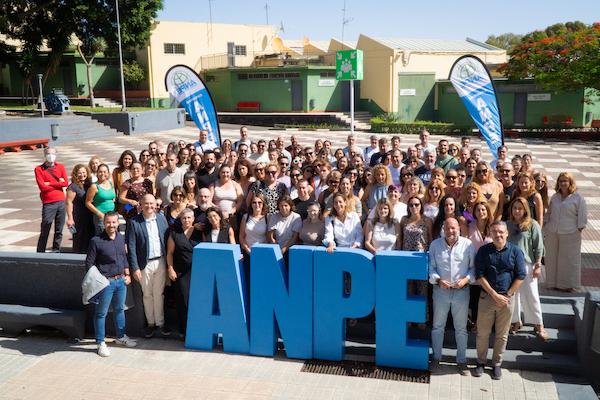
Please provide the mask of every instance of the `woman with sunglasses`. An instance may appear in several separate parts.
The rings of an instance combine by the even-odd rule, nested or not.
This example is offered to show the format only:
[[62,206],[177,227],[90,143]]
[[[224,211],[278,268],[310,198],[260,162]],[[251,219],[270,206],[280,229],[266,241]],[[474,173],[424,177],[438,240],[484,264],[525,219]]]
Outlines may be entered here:
[[531,174],[521,172],[516,179],[516,186],[511,198],[514,199],[519,197],[526,198],[532,218],[534,218],[541,227],[543,227],[543,221],[544,207],[541,195],[537,191],[535,188],[535,182]]
[[138,160],[141,163],[143,168],[145,168],[145,163],[152,157],[149,151],[145,149],[140,152]]
[[363,186],[362,188],[360,184],[359,173],[359,169],[355,167],[350,167],[345,174],[350,180],[351,186],[352,186],[352,190],[355,196],[362,200],[362,198],[364,191]]
[[482,193],[487,201],[493,216],[494,220],[501,220],[504,203],[504,189],[502,184],[495,179],[493,171],[487,162],[483,161],[478,161],[475,172],[475,176],[472,181],[478,184],[481,188]]
[[431,220],[424,215],[424,209],[422,199],[416,196],[414,196],[408,199],[407,206],[407,215],[403,217],[400,223],[399,236],[399,241],[402,250],[409,251],[413,251],[426,252],[432,240],[432,225]]
[[424,215],[429,218],[433,221],[437,217],[439,210],[439,203],[443,196],[445,195],[443,183],[438,181],[439,180],[435,180],[430,182],[428,186],[425,194],[423,199],[424,203]]
[[327,216],[331,211],[333,196],[338,192],[341,179],[342,175],[339,171],[333,171],[328,175],[327,184],[327,188],[322,191],[318,197],[318,201],[323,211],[323,217]]
[[538,279],[541,275],[541,262],[544,251],[544,244],[540,225],[532,218],[527,199],[520,197],[512,199],[509,211],[509,218],[507,222],[508,234],[508,241],[521,249],[525,258],[527,275],[523,283],[515,294],[515,302],[512,319],[511,333],[516,333],[522,326],[521,313],[523,313],[523,321],[534,325],[534,331],[538,337],[544,341],[548,340],[548,335],[544,328],[541,305],[538,288]]
[[149,193],[154,195],[154,190],[152,181],[142,175],[142,166],[138,161],[132,164],[130,169],[131,177],[123,183],[119,195],[119,213],[127,220],[138,214],[141,210],[140,207],[140,203],[143,196]]
[[264,178],[252,184],[247,199],[247,203],[249,207],[255,194],[262,194],[265,198],[267,204],[268,216],[277,212],[279,199],[288,194],[287,188],[284,184],[277,181],[277,177],[279,170],[277,164],[272,163],[263,168]]
[[449,146],[448,150],[448,154],[453,157],[459,161],[460,161],[460,149],[459,145],[455,144],[456,143],[451,143]]
[[299,182],[302,177],[302,172],[301,168],[297,166],[293,166],[290,171],[289,180],[290,178],[290,188],[289,193],[291,198],[294,200],[299,197],[298,196],[298,191],[297,186]]
[[365,249],[369,251],[375,255],[379,251],[393,250],[397,248],[399,233],[399,224],[395,223],[393,207],[387,199],[382,199],[376,204],[374,220],[367,220],[365,227]]
[[182,211],[187,207],[187,197],[185,191],[182,186],[175,186],[171,192],[170,197],[171,203],[164,210],[164,215],[167,221],[170,230],[176,229],[180,228],[180,222],[179,217]]

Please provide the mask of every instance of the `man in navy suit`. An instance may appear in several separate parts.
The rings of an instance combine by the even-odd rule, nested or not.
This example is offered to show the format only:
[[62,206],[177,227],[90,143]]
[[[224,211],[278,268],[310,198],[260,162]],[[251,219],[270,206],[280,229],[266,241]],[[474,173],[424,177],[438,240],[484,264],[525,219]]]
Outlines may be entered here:
[[151,194],[145,194],[142,199],[142,212],[129,220],[127,230],[128,258],[133,277],[140,283],[143,294],[144,310],[148,325],[144,333],[147,338],[152,337],[157,327],[162,335],[167,336],[171,333],[164,323],[164,290],[167,277],[166,260],[166,238],[168,227],[166,219],[163,215],[156,213],[156,198]]

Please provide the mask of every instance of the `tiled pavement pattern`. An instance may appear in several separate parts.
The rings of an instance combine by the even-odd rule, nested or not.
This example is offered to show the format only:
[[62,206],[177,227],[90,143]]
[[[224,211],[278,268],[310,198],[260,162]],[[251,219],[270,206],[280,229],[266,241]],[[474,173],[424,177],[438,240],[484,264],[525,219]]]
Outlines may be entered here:
[[316,399],[320,400],[339,399],[487,399],[550,400],[558,399],[557,389],[550,374],[505,369],[502,381],[493,381],[488,374],[480,378],[464,377],[457,374],[453,366],[446,366],[440,375],[432,376],[430,385],[364,378],[304,373],[300,372],[302,361],[281,358],[256,357],[233,355],[216,352],[208,353],[182,350],[181,343],[173,340],[167,341],[160,339],[140,340],[137,349],[127,349],[109,345],[111,357],[104,359],[95,355],[95,346],[90,340],[79,344],[68,344],[62,338],[22,337],[18,339],[0,338],[0,399],[42,399],[46,400],[93,399],[129,400],[202,399]]
[[[544,170],[549,177],[549,187],[554,187],[554,178],[562,171],[569,171],[575,175],[579,189],[587,199],[590,223],[583,233],[583,271],[582,275],[583,285],[587,287],[600,287],[600,141],[545,141],[538,139],[507,139],[510,156],[529,152],[533,154],[535,167]],[[39,149],[34,151],[25,151],[18,153],[6,153],[0,157],[0,251],[35,251],[41,218],[41,204],[33,174],[33,168],[43,160],[43,152]],[[123,150],[130,149],[137,155],[152,140],[158,139],[166,143],[179,139],[194,142],[197,138],[197,130],[194,126],[181,129],[162,132],[71,143],[58,146],[58,161],[66,165],[68,175],[75,163],[86,163],[92,155],[98,155],[112,168]],[[280,131],[250,127],[250,136],[253,140],[274,138],[282,134],[288,143],[290,135],[296,134],[303,145],[313,144],[316,138],[332,140],[334,148],[346,146],[347,131],[306,131],[302,132]],[[225,124],[222,128],[222,137],[237,140],[239,127]],[[485,160],[491,160],[487,146],[474,137],[471,141],[473,147],[481,147]],[[357,132],[357,144],[364,148],[368,145],[369,133]],[[402,135],[402,148],[415,143],[419,138],[415,135]],[[66,250],[71,247],[71,236],[65,226],[63,241]],[[436,143],[442,136],[431,136],[432,143]],[[458,142],[457,138],[448,138],[451,142]]]

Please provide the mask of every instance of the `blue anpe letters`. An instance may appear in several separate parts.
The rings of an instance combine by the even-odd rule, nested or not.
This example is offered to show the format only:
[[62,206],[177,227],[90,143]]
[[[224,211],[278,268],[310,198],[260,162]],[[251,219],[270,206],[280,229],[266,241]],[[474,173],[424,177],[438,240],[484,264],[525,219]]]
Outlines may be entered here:
[[363,250],[342,247],[329,254],[324,247],[294,246],[289,251],[289,266],[285,266],[279,246],[263,244],[252,246],[249,297],[238,245],[202,243],[194,248],[189,305],[186,347],[193,349],[212,350],[220,333],[223,337],[224,352],[270,356],[275,354],[278,338],[284,342],[286,355],[290,358],[340,360],[344,359],[346,319],[367,316],[376,308],[376,364],[383,366],[419,369],[428,369],[428,341],[408,339],[407,327],[409,322],[425,322],[427,299],[423,296],[408,296],[408,280],[427,280],[427,254],[397,251],[383,252],[375,256]]

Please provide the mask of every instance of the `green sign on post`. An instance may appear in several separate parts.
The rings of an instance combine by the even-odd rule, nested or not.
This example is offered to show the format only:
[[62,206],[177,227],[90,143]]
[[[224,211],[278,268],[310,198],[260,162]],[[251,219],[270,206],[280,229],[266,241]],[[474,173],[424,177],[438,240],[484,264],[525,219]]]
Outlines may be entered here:
[[363,54],[362,50],[342,50],[336,52],[336,80],[363,80]]

